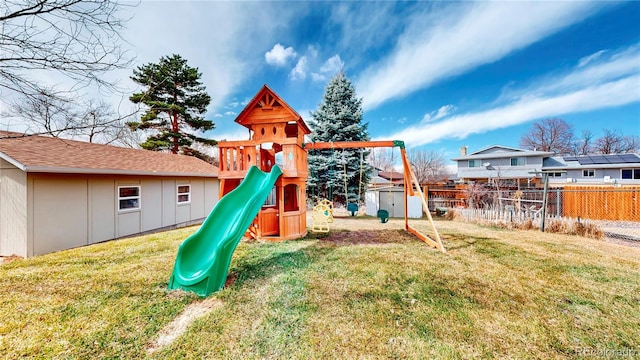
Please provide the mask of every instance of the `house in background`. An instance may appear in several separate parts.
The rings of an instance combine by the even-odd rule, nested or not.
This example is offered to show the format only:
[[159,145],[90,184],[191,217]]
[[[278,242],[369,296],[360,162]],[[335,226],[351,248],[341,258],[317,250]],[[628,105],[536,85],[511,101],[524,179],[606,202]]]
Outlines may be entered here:
[[548,173],[550,186],[559,187],[578,185],[614,185],[618,186],[633,185],[640,185],[640,156],[636,154],[620,154],[573,156],[554,156],[553,152],[532,151],[496,145],[488,147],[467,155],[465,146],[461,150],[461,156],[452,160],[457,161],[457,175],[461,182],[491,183],[500,180],[503,186],[520,187],[542,187],[542,171]]
[[209,213],[217,201],[219,194],[217,167],[193,157],[126,148],[39,136],[23,136],[17,133],[0,132],[0,256],[15,255],[29,257],[168,227],[187,225],[201,222]]
[[542,176],[540,172],[543,167],[543,159],[553,155],[553,152],[533,151],[497,145],[493,145],[469,154],[467,154],[467,147],[461,147],[461,157],[451,159],[457,162],[457,178],[462,182],[492,183],[499,180],[504,186],[521,187],[534,187],[541,183]]
[[545,158],[542,169],[549,173],[549,184],[552,186],[587,185],[614,185],[618,186],[631,185],[640,185],[640,157],[636,154],[610,154],[606,155],[566,156],[556,156]]

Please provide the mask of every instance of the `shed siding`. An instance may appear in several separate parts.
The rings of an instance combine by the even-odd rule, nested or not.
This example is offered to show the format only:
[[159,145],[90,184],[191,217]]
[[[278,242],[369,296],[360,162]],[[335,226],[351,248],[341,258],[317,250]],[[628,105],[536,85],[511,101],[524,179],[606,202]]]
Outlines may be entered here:
[[33,255],[40,255],[55,251],[81,246],[87,244],[88,213],[87,200],[87,179],[51,177],[53,178],[35,177],[33,184],[33,224],[34,244]]
[[162,189],[162,179],[143,179],[141,182],[141,200],[142,206],[141,219],[141,231],[147,231],[163,227],[162,226],[162,217],[163,211],[162,200],[163,196]]
[[205,196],[204,179],[191,179],[191,219],[194,220],[206,217],[205,208]]
[[204,182],[205,185],[204,190],[204,215],[206,218],[216,204],[219,199],[219,179],[205,179]]
[[117,237],[122,237],[139,233],[141,232],[141,210],[137,211],[131,211],[118,214],[117,219]]
[[116,226],[115,221],[116,205],[113,200],[116,195],[116,191],[114,179],[104,178],[94,178],[89,180],[89,207],[90,211],[89,216],[90,220],[89,225],[90,235],[88,239],[88,243],[94,243],[111,239],[116,238]]
[[28,256],[27,215],[27,178],[25,173],[2,159],[0,160],[0,255],[5,256],[16,255],[25,257]]
[[162,216],[162,226],[170,226],[176,224],[176,181],[172,179],[162,179],[162,207],[163,211]]
[[[220,182],[216,179],[143,177],[129,176],[78,175],[26,173],[0,158],[0,256],[16,255],[28,257],[85,245],[188,222],[198,221],[207,216],[217,202]],[[141,189],[141,209],[118,211],[118,186],[139,185]],[[177,205],[176,184],[191,184],[191,202],[182,206]]]

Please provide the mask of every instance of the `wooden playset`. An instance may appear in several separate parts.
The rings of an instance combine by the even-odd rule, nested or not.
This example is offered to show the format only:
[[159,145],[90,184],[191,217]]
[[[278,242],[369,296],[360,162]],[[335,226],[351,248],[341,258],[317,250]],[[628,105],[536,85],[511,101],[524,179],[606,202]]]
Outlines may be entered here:
[[[405,229],[433,247],[445,252],[442,242],[434,225],[421,189],[409,164],[403,141],[368,141],[364,142],[304,143],[304,136],[312,132],[301,116],[265,84],[234,121],[248,129],[248,140],[240,141],[222,141],[218,142],[219,152],[220,199],[238,186],[252,165],[268,173],[277,161],[282,170],[282,174],[275,184],[273,192],[249,228],[247,233],[253,238],[263,240],[284,240],[304,237],[307,233],[306,182],[308,175],[307,151],[313,149],[330,149],[392,147],[400,147],[404,169],[405,207]],[[423,206],[435,235],[433,239],[421,233],[409,225],[406,212],[407,204],[407,196],[413,196],[415,191],[422,200]],[[328,230],[326,223],[314,225],[323,231]]]

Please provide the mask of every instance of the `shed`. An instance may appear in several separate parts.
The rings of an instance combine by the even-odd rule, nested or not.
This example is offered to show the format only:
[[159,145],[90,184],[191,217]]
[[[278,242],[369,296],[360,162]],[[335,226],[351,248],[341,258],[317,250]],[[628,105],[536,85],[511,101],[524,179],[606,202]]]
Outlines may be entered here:
[[[403,187],[385,187],[387,188],[373,189],[368,189],[365,195],[366,214],[372,216],[376,216],[379,209],[388,210],[390,217],[404,217],[404,191]],[[407,196],[407,217],[412,218],[421,218],[423,214],[422,209],[422,203],[419,196]]]
[[33,136],[1,131],[0,136],[0,256],[15,255],[29,257],[159,229],[200,223],[218,201],[219,191],[217,167],[194,157],[119,147],[41,136]]

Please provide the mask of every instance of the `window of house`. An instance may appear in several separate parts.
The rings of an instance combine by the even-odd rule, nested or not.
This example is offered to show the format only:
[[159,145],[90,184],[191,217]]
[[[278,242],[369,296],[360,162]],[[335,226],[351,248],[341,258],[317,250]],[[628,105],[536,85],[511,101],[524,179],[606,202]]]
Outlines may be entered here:
[[621,179],[640,179],[640,169],[622,169],[621,172]]
[[595,170],[593,169],[584,169],[583,172],[583,177],[595,177]]
[[557,178],[562,177],[562,172],[550,172],[549,174],[548,172],[548,176],[553,178]]
[[178,185],[177,188],[177,203],[179,204],[183,204],[190,203],[191,187],[190,185]]
[[118,186],[118,210],[131,210],[140,209],[141,205],[140,198],[140,186]]
[[468,160],[468,167],[480,167],[481,165],[481,164],[480,160]]
[[510,159],[511,163],[511,166],[525,166],[526,164],[526,159],[523,157],[515,157],[517,158],[512,158]]

